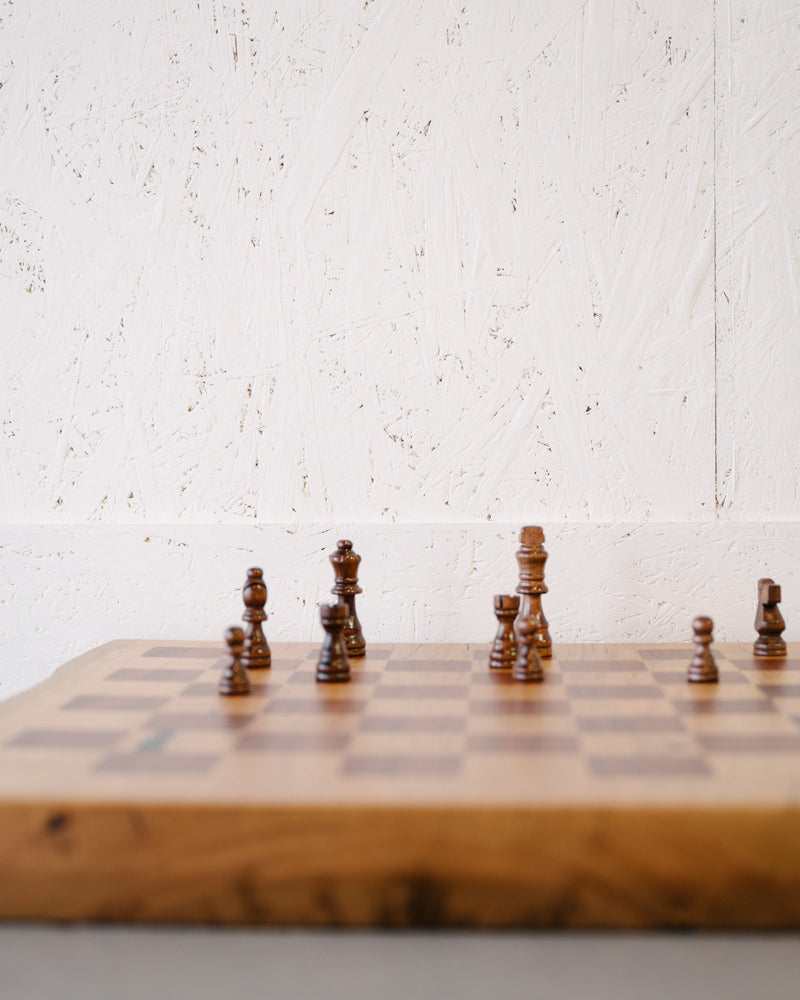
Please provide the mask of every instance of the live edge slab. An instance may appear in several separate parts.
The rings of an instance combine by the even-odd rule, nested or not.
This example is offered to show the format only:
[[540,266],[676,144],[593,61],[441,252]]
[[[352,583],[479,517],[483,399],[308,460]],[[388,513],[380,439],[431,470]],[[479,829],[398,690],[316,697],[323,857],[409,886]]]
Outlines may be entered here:
[[252,672],[250,696],[222,698],[216,688],[227,654],[221,645],[201,642],[117,641],[74,659],[40,687],[0,705],[0,918],[364,926],[797,928],[800,924],[800,643],[783,659],[755,659],[750,644],[714,646],[721,681],[713,686],[685,683],[692,644],[556,645],[542,684],[522,684],[488,668],[488,645],[384,645],[353,661],[351,683],[325,686],[314,682],[318,645],[273,643],[271,670]]

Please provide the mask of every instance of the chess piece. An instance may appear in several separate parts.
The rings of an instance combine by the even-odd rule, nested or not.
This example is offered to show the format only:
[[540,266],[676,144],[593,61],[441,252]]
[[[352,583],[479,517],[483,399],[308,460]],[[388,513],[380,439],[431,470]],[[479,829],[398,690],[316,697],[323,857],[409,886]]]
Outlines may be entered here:
[[541,606],[541,595],[549,591],[544,582],[544,566],[548,555],[543,546],[544,538],[543,528],[536,526],[526,526],[521,529],[520,538],[521,545],[516,555],[520,571],[520,578],[516,593],[521,595],[520,607],[517,619],[517,634],[521,634],[521,625],[527,621],[533,624],[535,633],[534,637],[540,658],[548,658],[552,656],[552,644],[547,622]]
[[219,683],[219,694],[231,696],[248,694],[250,690],[250,685],[247,673],[242,664],[242,658],[245,641],[245,633],[240,627],[232,627],[227,630],[225,638],[232,657],[231,662],[226,665]]
[[343,632],[348,618],[348,610],[345,604],[328,605],[324,603],[320,608],[321,621],[326,634],[317,664],[316,681],[329,683],[346,682],[350,680],[350,665],[343,637]]
[[517,643],[514,631],[514,621],[518,613],[520,601],[519,597],[508,595],[495,595],[494,600],[494,606],[495,614],[499,622],[499,627],[490,651],[489,663],[490,669],[509,669],[513,667],[517,654]]
[[357,579],[357,573],[361,558],[352,549],[352,542],[348,540],[339,540],[336,552],[329,557],[334,569],[336,579],[332,591],[338,598],[338,603],[346,607],[347,617],[344,629],[344,641],[349,658],[365,656],[365,641],[357,615],[355,605],[355,595],[362,592]]
[[271,653],[261,625],[267,618],[264,608],[267,600],[267,588],[263,580],[263,571],[259,568],[248,569],[247,579],[242,592],[246,610],[243,615],[243,620],[248,623],[245,651],[243,655],[243,664],[250,669],[262,669],[271,667]]
[[710,646],[713,640],[713,622],[709,617],[699,616],[692,622],[695,646],[695,653],[688,670],[687,681],[694,683],[718,683],[719,676],[718,669],[710,650]]
[[512,679],[523,682],[541,682],[544,678],[544,672],[539,653],[537,639],[537,628],[531,619],[525,619],[517,628],[517,655],[512,668]]
[[766,578],[758,580],[758,598],[759,602],[755,622],[755,628],[758,633],[759,637],[754,643],[753,654],[758,657],[783,657],[787,655],[787,646],[781,635],[785,627],[785,622],[778,606],[781,599],[781,588],[771,579]]

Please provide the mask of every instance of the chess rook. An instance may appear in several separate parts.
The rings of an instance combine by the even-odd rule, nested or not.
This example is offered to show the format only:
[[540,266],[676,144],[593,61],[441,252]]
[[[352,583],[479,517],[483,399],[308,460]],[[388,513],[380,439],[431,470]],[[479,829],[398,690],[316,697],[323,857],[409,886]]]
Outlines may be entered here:
[[759,637],[754,643],[753,650],[754,655],[758,657],[783,657],[787,655],[787,646],[781,635],[785,627],[785,622],[778,606],[781,599],[781,588],[772,579],[764,578],[758,581],[758,605],[755,623],[755,627]]
[[517,655],[512,670],[513,680],[529,683],[541,682],[544,678],[544,672],[536,642],[537,629],[531,620],[527,618],[517,629],[518,640],[517,647]]
[[518,596],[504,595],[495,595],[494,600],[494,610],[499,623],[499,627],[490,651],[489,663],[490,669],[511,669],[516,659],[517,653],[517,643],[514,631],[514,621],[518,613],[520,601]]
[[541,606],[541,595],[549,591],[544,582],[544,566],[548,555],[543,546],[544,532],[540,526],[526,526],[521,529],[520,538],[521,545],[516,554],[520,573],[520,580],[516,591],[521,597],[516,626],[517,634],[521,634],[521,628],[524,623],[529,623],[533,626],[535,642],[540,658],[548,658],[552,656],[552,643],[547,621]]
[[231,654],[231,660],[225,667],[218,686],[219,693],[228,696],[245,695],[250,692],[250,685],[247,673],[242,664],[242,658],[245,642],[245,633],[240,627],[232,627],[227,630],[225,638]]
[[710,618],[703,616],[696,617],[692,624],[695,646],[695,653],[688,670],[688,681],[692,683],[716,683],[719,679],[718,669],[710,650],[710,646],[713,640],[713,623]]
[[248,669],[264,669],[271,667],[271,653],[261,625],[267,618],[264,608],[267,600],[267,589],[263,579],[263,570],[256,567],[248,570],[247,580],[242,592],[245,609],[243,620],[248,624],[243,662]]
[[350,681],[350,665],[342,634],[347,621],[347,607],[343,604],[331,605],[323,604],[320,609],[321,621],[326,634],[317,664],[316,677],[317,682],[334,683]]
[[351,540],[339,540],[336,552],[329,557],[333,567],[336,579],[332,591],[338,598],[338,603],[346,608],[347,614],[344,630],[344,642],[349,657],[363,657],[366,651],[365,642],[360,623],[357,616],[354,596],[362,592],[357,579],[357,573],[361,558],[353,550]]

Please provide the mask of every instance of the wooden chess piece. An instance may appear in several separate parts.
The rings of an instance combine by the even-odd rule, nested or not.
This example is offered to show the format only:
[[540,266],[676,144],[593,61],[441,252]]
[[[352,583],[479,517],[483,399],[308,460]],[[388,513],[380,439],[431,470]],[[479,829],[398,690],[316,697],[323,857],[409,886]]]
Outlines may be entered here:
[[245,641],[245,633],[240,627],[232,627],[227,630],[225,637],[232,659],[226,666],[221,677],[218,688],[220,694],[230,696],[249,694],[250,685],[247,673],[242,664],[242,658]]
[[243,615],[243,620],[248,623],[245,651],[243,655],[243,664],[250,669],[262,669],[271,667],[271,653],[261,625],[268,617],[264,610],[267,599],[267,588],[263,580],[263,570],[256,567],[248,570],[247,580],[242,591],[244,604],[246,609]]
[[544,566],[548,555],[543,546],[544,538],[543,528],[536,526],[526,526],[521,529],[520,538],[521,545],[516,555],[520,571],[520,580],[515,592],[521,595],[520,607],[516,627],[518,636],[521,632],[521,624],[528,622],[533,624],[535,634],[534,638],[540,658],[548,658],[552,656],[552,643],[547,621],[541,607],[541,595],[549,591],[544,582]]
[[357,573],[361,558],[352,549],[352,542],[348,540],[339,540],[336,552],[329,557],[336,577],[332,592],[338,596],[338,603],[346,607],[347,617],[344,629],[344,642],[349,657],[360,657],[365,655],[366,648],[365,641],[357,615],[355,605],[355,595],[362,592],[357,579]]
[[713,640],[713,623],[710,618],[703,616],[696,617],[692,624],[695,646],[695,653],[688,670],[687,681],[694,683],[716,683],[719,679],[719,672],[710,650],[710,646]]
[[517,627],[517,655],[512,668],[512,678],[517,681],[526,682],[541,682],[544,678],[544,671],[541,661],[537,641],[537,628],[531,620],[527,619]]
[[759,602],[755,622],[755,628],[758,633],[759,637],[754,643],[753,654],[758,657],[785,657],[787,653],[787,646],[781,635],[785,627],[785,622],[778,605],[781,599],[781,588],[772,579],[765,578],[758,580],[758,598]]
[[343,631],[347,622],[348,610],[345,604],[330,605],[324,604],[320,608],[321,621],[326,634],[320,653],[316,673],[316,681],[331,683],[346,682],[350,680],[350,665],[343,637]]
[[514,631],[514,621],[518,613],[520,601],[519,596],[503,595],[495,595],[494,600],[494,610],[499,623],[499,627],[490,651],[489,663],[490,669],[512,669],[517,655],[517,643]]

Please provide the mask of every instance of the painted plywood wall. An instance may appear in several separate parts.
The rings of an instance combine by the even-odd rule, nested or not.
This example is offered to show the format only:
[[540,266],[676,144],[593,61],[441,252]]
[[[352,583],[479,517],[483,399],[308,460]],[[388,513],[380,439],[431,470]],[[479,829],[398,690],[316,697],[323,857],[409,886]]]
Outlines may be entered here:
[[363,558],[361,617],[369,640],[488,640],[494,632],[491,597],[516,586],[515,547],[520,524],[544,524],[549,552],[547,611],[556,640],[682,639],[697,612],[715,617],[718,638],[750,638],[756,578],[771,574],[782,583],[789,638],[800,619],[800,456],[796,410],[800,292],[800,12],[792,0],[457,0],[224,1],[20,0],[0,5],[0,640],[0,695],[33,684],[74,653],[119,636],[217,638],[240,614],[239,592],[248,565],[263,565],[270,588],[268,635],[276,639],[318,638],[317,609],[333,582],[327,558],[339,537],[352,537]]

